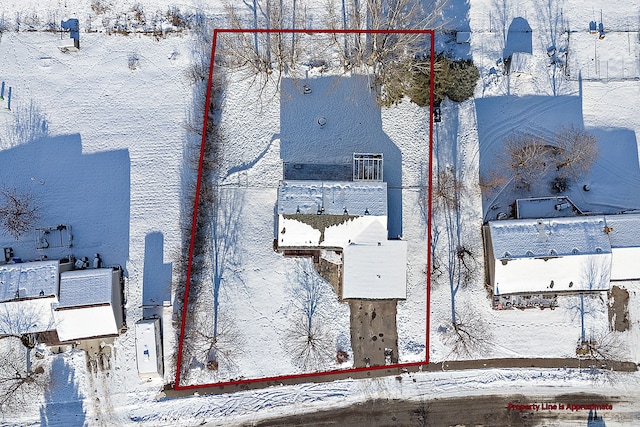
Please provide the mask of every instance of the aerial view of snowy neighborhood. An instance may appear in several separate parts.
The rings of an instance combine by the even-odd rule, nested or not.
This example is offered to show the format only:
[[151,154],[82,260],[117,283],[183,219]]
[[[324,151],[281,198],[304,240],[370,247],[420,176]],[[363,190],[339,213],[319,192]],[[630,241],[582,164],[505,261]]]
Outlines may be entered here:
[[640,426],[640,4],[640,0],[3,0],[0,4],[0,426],[609,426]]

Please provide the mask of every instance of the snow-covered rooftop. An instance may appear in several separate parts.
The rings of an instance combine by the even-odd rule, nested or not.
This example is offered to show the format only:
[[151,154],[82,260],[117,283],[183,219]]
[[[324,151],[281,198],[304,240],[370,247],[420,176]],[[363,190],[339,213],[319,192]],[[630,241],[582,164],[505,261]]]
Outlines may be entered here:
[[323,247],[342,248],[353,242],[362,243],[387,239],[387,222],[385,216],[365,216],[353,217],[341,215],[296,215],[289,217],[278,215],[278,245],[282,247],[302,247],[306,248]]
[[278,214],[316,214],[324,207],[323,213],[329,215],[343,215],[346,210],[349,215],[364,215],[387,216],[387,182],[315,181],[281,181],[278,190]]
[[344,248],[344,269],[342,295],[342,299],[406,299],[406,291],[407,257],[407,241],[392,241],[384,240],[379,242],[366,244],[351,244]]
[[606,225],[610,230],[608,234],[612,248],[632,248],[630,247],[640,248],[640,214],[621,214],[619,215],[608,215],[604,216]]
[[34,298],[48,296],[57,296],[58,292],[58,271],[59,261],[36,261],[30,262],[0,265],[0,301],[6,301],[18,298]]
[[68,308],[54,311],[54,316],[59,339],[63,342],[95,337],[114,335],[118,335],[118,329],[112,305],[105,305],[77,308]]
[[560,292],[566,291],[608,290],[611,270],[611,253],[603,253],[601,254],[591,254],[571,255],[559,257],[535,258],[521,258],[505,261],[495,260],[495,266],[494,291],[495,295],[521,293]]
[[576,217],[495,221],[489,223],[494,262],[492,283],[496,294],[524,293],[529,292],[553,292],[609,289],[609,281],[612,274],[612,245],[609,234],[605,233],[605,216],[581,216]]
[[17,301],[7,301],[0,303],[0,335],[5,334],[21,335],[27,333],[33,333],[49,331],[55,329],[55,324],[52,311],[52,305],[56,300],[55,296]]
[[[574,291],[594,289],[609,289],[609,280],[634,280],[640,278],[640,270],[637,260],[640,255],[640,214],[624,214],[620,215],[608,215],[502,221],[489,222],[494,263],[493,284],[495,294],[554,291]],[[595,268],[601,278],[596,286],[588,278]],[[554,286],[549,286],[553,280]]]
[[78,270],[63,272],[60,276],[60,285],[59,308],[85,306],[99,304],[111,303],[113,272],[112,268],[101,268],[97,269]]
[[586,254],[611,253],[611,246],[608,235],[605,231],[605,220],[603,216],[575,217],[544,219],[527,219],[489,222],[494,259],[533,257],[558,256]]

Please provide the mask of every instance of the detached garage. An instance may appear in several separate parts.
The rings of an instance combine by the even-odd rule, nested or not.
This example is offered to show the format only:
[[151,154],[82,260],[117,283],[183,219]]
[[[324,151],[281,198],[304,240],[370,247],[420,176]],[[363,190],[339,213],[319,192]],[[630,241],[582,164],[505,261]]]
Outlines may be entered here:
[[406,299],[406,276],[407,254],[407,241],[384,240],[379,242],[355,244],[351,244],[345,247],[343,254],[343,267],[344,271],[342,291],[342,299]]

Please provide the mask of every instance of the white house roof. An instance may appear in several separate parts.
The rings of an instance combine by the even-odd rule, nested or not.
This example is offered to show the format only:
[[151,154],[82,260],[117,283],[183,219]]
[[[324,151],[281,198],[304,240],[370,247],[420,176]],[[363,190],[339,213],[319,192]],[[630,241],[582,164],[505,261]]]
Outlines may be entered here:
[[55,324],[52,309],[52,303],[57,301],[56,297],[51,296],[47,297],[24,300],[0,302],[0,334],[6,334],[21,335],[27,333],[33,333],[49,331],[55,329]]
[[99,269],[76,270],[61,273],[60,278],[60,285],[59,308],[85,306],[98,304],[111,303],[113,272],[112,268],[101,268]]
[[[387,218],[383,216],[364,216],[353,218],[344,217],[343,222],[326,227],[323,235],[319,229],[304,221],[302,217],[311,215],[302,215],[298,218],[279,215],[278,220],[278,245],[284,247],[337,247],[342,248],[352,242],[362,243],[387,239]],[[336,216],[337,220],[344,216]]]
[[494,276],[492,280],[495,294],[535,292],[581,291],[582,290],[609,289],[609,280],[611,273],[612,249],[608,234],[605,231],[605,216],[576,217],[495,221],[489,223],[494,262]]
[[611,280],[640,280],[640,214],[621,214],[619,215],[605,215],[606,224],[609,229],[608,235],[610,239],[612,250],[612,257]]
[[342,299],[406,299],[406,291],[407,241],[383,241],[366,244],[350,244],[344,248],[343,257],[343,276]]
[[59,261],[37,261],[35,262],[30,262],[0,265],[0,301],[6,301],[18,298],[35,298],[45,296],[57,296],[58,292],[58,280]]
[[362,215],[369,214],[375,216],[387,216],[387,187],[386,182],[376,182],[362,181],[358,182],[344,181],[281,181],[279,185],[277,214],[317,214],[319,209],[324,208],[323,214],[336,215],[343,215],[346,208],[349,215]]
[[608,235],[605,231],[605,220],[603,216],[576,217],[541,219],[527,219],[489,222],[494,259],[505,259],[588,254],[611,253],[611,246]]
[[77,308],[70,308],[54,311],[54,315],[58,337],[62,342],[94,337],[113,335],[118,335],[118,330],[113,309],[111,305],[102,305],[98,306]]
[[495,260],[494,294],[498,295],[505,294],[574,291],[609,290],[612,253],[595,254],[569,255],[560,257],[544,258],[519,258],[503,262],[499,260]]

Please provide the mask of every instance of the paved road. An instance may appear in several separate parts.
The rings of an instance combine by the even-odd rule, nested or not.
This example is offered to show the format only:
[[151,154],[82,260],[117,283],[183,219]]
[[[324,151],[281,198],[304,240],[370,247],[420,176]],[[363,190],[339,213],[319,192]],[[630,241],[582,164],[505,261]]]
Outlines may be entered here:
[[[400,400],[376,400],[339,409],[277,418],[245,425],[258,426],[339,426],[362,427],[413,426],[520,426],[578,426],[601,427],[607,425],[607,420],[615,421],[617,425],[640,426],[640,409],[638,405],[638,397],[607,397],[595,394],[565,394],[550,396],[497,395],[440,399],[423,402]],[[578,405],[590,404],[606,405],[612,409],[601,410],[596,413],[601,420],[589,420],[590,411],[586,409],[577,409]],[[574,410],[559,409],[559,404],[574,405]],[[527,404],[539,405],[537,409],[525,407]]]

